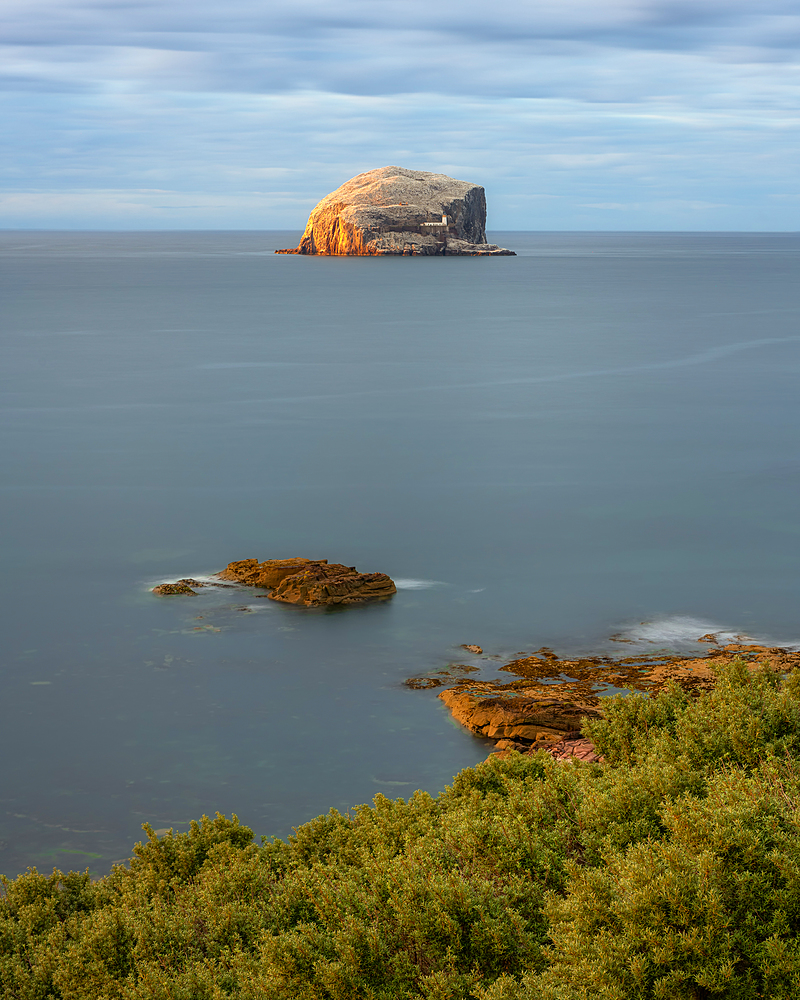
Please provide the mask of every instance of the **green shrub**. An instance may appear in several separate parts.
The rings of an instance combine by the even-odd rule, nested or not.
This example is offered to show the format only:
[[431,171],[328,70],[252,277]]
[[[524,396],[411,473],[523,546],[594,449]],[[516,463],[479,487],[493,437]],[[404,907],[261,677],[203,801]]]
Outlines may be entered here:
[[287,840],[253,844],[251,831],[232,818],[201,819],[186,834],[155,836],[135,848],[131,862],[93,884],[86,873],[40,875],[34,870],[5,882],[0,904],[0,997],[16,1000],[387,1000],[395,998],[522,1000],[793,997],[800,994],[800,712],[800,682],[733,665],[722,672],[715,690],[693,701],[675,687],[650,700],[639,696],[609,700],[607,717],[586,727],[608,759],[605,765],[559,764],[546,755],[496,757],[462,772],[437,799],[418,792],[407,801],[378,798],[344,816],[334,811],[301,827]]

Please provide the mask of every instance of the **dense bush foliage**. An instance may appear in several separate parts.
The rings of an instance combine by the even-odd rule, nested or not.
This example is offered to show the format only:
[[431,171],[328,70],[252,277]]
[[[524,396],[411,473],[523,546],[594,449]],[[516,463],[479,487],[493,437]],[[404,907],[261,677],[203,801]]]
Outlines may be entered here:
[[792,998],[800,996],[800,680],[749,671],[736,663],[724,671],[714,691],[694,701],[676,687],[651,700],[636,696],[609,701],[606,718],[586,728],[607,758],[605,766],[557,763],[545,755],[496,758],[462,772],[436,800],[418,791],[409,801],[378,798],[347,816],[332,812],[299,828],[293,838],[256,845],[249,829],[218,815],[179,835],[149,836],[130,861],[96,883],[86,874],[29,872],[5,883],[0,905],[0,997],[16,1000],[264,1000],[383,1000],[387,998],[546,1000],[677,998]]

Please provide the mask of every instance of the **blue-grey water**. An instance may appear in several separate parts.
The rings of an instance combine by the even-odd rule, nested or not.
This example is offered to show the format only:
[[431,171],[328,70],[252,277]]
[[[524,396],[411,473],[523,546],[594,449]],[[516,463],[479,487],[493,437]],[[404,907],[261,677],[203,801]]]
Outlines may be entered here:
[[[296,243],[299,233],[70,233],[0,232],[3,402],[2,415],[3,630],[0,813],[0,870],[12,875],[30,865],[104,871],[141,837],[140,823],[180,829],[203,813],[235,812],[259,834],[282,834],[328,808],[443,787],[458,770],[485,757],[486,746],[454,725],[433,692],[404,688],[403,679],[457,662],[478,665],[491,676],[503,658],[547,644],[563,652],[603,648],[620,629],[650,645],[676,648],[713,627],[778,642],[797,643],[800,467],[800,236],[789,234],[492,234],[519,254],[512,258],[302,258],[271,253]],[[389,603],[329,612],[280,606],[246,591],[203,591],[195,598],[156,598],[149,590],[157,582],[214,572],[235,558],[321,557],[392,575],[402,588]],[[461,643],[480,643],[488,658],[470,657]]]

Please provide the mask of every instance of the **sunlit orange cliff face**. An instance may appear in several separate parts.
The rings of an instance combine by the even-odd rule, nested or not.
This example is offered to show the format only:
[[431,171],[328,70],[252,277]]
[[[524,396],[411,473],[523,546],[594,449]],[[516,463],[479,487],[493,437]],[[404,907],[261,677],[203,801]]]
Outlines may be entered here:
[[484,189],[480,186],[439,174],[390,166],[359,174],[320,201],[311,213],[299,247],[276,252],[309,255],[470,255],[514,255],[512,251],[487,243],[485,234],[486,204]]

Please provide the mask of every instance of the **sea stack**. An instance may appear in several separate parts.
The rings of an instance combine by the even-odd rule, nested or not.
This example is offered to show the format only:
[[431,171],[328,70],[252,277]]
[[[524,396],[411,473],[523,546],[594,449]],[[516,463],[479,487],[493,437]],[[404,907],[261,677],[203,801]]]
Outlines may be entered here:
[[311,214],[298,248],[275,251],[279,253],[309,255],[406,255],[513,256],[514,252],[486,242],[486,201],[483,187],[441,174],[389,166],[363,173],[351,179],[319,202]]
[[314,560],[298,557],[288,559],[273,559],[260,563],[253,558],[231,562],[218,576],[222,580],[233,581],[244,585],[269,589],[268,597],[276,601],[310,607],[344,604],[357,604],[389,598],[396,593],[396,585],[385,573],[359,573],[356,568],[338,564],[329,564],[327,560]]

